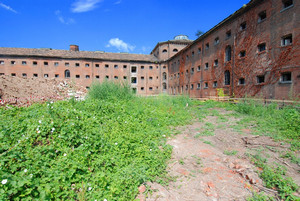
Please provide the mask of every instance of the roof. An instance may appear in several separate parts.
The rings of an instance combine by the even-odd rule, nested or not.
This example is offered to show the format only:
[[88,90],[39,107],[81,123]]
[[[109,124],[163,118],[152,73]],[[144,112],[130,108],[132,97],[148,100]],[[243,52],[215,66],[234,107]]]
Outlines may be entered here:
[[192,43],[194,41],[192,40],[187,40],[185,39],[181,40],[175,39],[177,40],[170,40],[162,42],[158,42],[156,46],[155,46],[151,52],[151,55],[157,47],[164,44],[169,44],[167,43],[172,44],[181,44],[188,45]]
[[116,61],[129,61],[152,62],[158,62],[158,59],[153,55],[138,54],[122,53],[108,53],[97,51],[78,51],[60,50],[45,48],[38,49],[26,48],[10,48],[0,47],[0,56],[4,56],[37,57],[57,58],[68,59],[89,59],[102,60],[109,61],[107,60]]

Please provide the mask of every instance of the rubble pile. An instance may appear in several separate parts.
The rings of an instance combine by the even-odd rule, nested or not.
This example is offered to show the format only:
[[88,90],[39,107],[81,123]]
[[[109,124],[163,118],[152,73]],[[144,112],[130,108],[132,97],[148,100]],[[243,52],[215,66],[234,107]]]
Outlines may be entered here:
[[53,78],[52,79],[46,78],[28,78],[14,77],[6,75],[2,75],[0,78],[0,106],[6,105],[6,104],[22,106],[27,106],[32,104],[36,102],[43,102],[49,100],[61,100],[73,97],[80,100],[84,99],[85,95],[87,91],[84,87],[76,85],[71,81],[62,80]]

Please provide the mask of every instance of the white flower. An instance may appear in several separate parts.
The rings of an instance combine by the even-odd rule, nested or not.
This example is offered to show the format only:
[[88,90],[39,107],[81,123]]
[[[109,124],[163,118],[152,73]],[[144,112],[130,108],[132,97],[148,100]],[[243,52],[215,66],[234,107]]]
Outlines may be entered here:
[[124,122],[127,123],[127,121]]
[[64,155],[65,156],[67,156],[66,152]]
[[33,174],[30,174],[31,179],[33,176]]
[[18,143],[22,142],[20,141],[22,140],[18,140]]
[[92,118],[95,119],[95,117]]
[[52,128],[52,133],[55,129],[56,128]]
[[53,104],[53,101],[52,101],[49,103]]
[[40,119],[39,121],[40,125],[42,122]]
[[26,169],[24,170],[25,174],[28,170]]
[[85,138],[86,139],[88,139],[87,135]]
[[163,137],[166,137],[166,135],[163,135]]
[[102,201],[107,201],[107,199],[105,199]]
[[92,190],[92,187],[89,187],[88,189],[89,191]]
[[54,152],[58,153],[58,150],[57,150]]
[[149,150],[152,151],[152,149]]
[[39,127],[35,130],[39,131]]
[[115,145],[118,145],[118,143],[115,143]]
[[37,132],[38,133],[40,133],[39,129]]
[[4,185],[7,183],[7,179],[4,179],[4,181],[3,179],[1,183]]
[[143,142],[143,140],[140,141]]

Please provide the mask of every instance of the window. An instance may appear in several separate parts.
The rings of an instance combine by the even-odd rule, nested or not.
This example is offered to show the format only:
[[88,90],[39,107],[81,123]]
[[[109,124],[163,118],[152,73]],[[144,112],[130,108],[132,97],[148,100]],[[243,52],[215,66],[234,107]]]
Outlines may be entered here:
[[59,74],[55,74],[55,78],[59,78]]
[[282,0],[283,6],[284,8],[288,8],[293,6],[293,0]]
[[44,78],[48,78],[50,76],[48,74],[44,74]]
[[48,62],[44,62],[44,66],[48,66]]
[[245,57],[246,55],[246,51],[244,50],[242,51],[240,51],[239,56],[241,58]]
[[187,69],[186,71],[186,75],[187,75],[189,71]]
[[33,74],[33,77],[38,77],[38,74]]
[[258,51],[261,52],[265,51],[266,49],[266,43],[261,43],[263,44],[259,44],[258,47]]
[[141,90],[144,91],[144,87],[141,87]]
[[16,61],[11,61],[11,64],[14,65],[16,64]]
[[69,70],[65,70],[65,73],[64,71],[65,78],[70,78],[70,71]]
[[1,65],[4,65],[5,63],[2,59],[0,62]]
[[127,65],[123,65],[123,68],[126,69],[127,67]]
[[199,83],[197,83],[197,89],[200,89],[201,88],[201,84]]
[[22,77],[27,77],[27,74],[26,73],[22,73]]
[[165,72],[162,74],[163,80],[167,80],[167,73]]
[[228,62],[226,61],[231,61],[231,46],[227,46],[225,50],[225,61]]
[[231,36],[231,30],[230,30],[226,32],[226,39],[229,39]]
[[292,44],[292,34],[289,34],[289,35],[282,37],[281,42],[281,46],[287,46]]
[[218,59],[214,60],[214,67],[217,67],[218,65]]
[[123,76],[123,79],[126,80],[127,80],[127,76]]
[[109,79],[109,76],[107,75],[104,77],[107,79]]
[[90,79],[90,75],[86,75],[86,77],[85,75],[86,79]]
[[144,66],[141,66],[141,69],[144,69]]
[[262,22],[263,21],[267,18],[266,10],[263,11],[258,14],[258,23]]
[[141,80],[144,80],[144,76],[141,76]]
[[11,73],[11,76],[16,76],[16,73]]
[[230,73],[227,69],[227,72],[226,70],[224,74],[225,80],[224,84],[226,85],[230,85]]
[[149,69],[152,70],[153,68],[153,66],[149,66]]
[[190,89],[193,90],[194,89],[194,85],[192,83]]
[[152,80],[153,78],[154,77],[149,77],[149,80]]
[[213,87],[216,88],[217,86],[217,81],[214,81],[213,83]]
[[167,53],[167,49],[165,49],[161,52],[166,53]]
[[58,66],[60,64],[58,62],[54,62],[54,66]]
[[114,79],[118,79],[118,76],[114,76]]
[[207,63],[205,63],[205,70],[208,70],[209,66],[209,64]]
[[209,48],[209,43],[206,43],[205,48],[207,51]]
[[194,74],[194,68],[191,68],[191,74]]
[[137,82],[137,78],[135,77],[131,77],[131,82],[132,84],[136,84]]
[[88,62],[87,64],[86,62],[85,67],[89,67],[90,66]]
[[283,83],[291,83],[292,81],[292,77],[291,72],[285,72],[281,74],[280,82]]
[[37,65],[37,61],[33,61],[33,65],[36,66]]
[[208,82],[205,82],[204,84],[204,88],[207,89],[208,87]]
[[149,90],[152,91],[154,89],[151,87],[149,87]]
[[216,39],[215,37],[215,41],[214,44],[217,45],[220,43],[219,37],[218,37]]
[[79,63],[75,63],[75,67],[79,67],[81,65]]
[[0,76],[5,75],[5,73],[0,73]]
[[114,65],[114,68],[117,69],[118,67],[118,65]]
[[187,92],[188,88],[188,85],[186,85],[185,89]]
[[245,79],[244,78],[240,78],[239,81],[239,85],[245,85]]
[[80,78],[80,75],[75,75],[76,78]]
[[178,79],[180,76],[180,74],[178,72],[177,75]]
[[187,54],[186,57],[187,61],[189,58],[189,56]]
[[109,65],[107,64],[105,64],[105,68],[109,68]]
[[65,66],[69,66],[69,63],[67,62],[66,61]]
[[246,22],[244,22],[240,24],[240,30],[242,31],[246,29]]
[[[167,85],[168,84],[164,83],[162,84],[164,92],[166,89],[167,91]],[[157,88],[158,90],[158,87]]]
[[178,52],[178,49],[174,48],[176,49],[173,49],[173,52]]
[[131,73],[137,73],[137,67],[136,66],[132,66],[131,69]]
[[200,71],[201,70],[201,66],[198,66],[197,69],[197,71]]
[[198,48],[198,54],[201,54],[201,48]]
[[166,69],[166,66],[163,66],[163,69]]
[[22,65],[27,65],[27,62],[26,61],[22,61]]
[[194,57],[194,51],[192,51],[192,57]]
[[99,64],[95,64],[95,67],[99,68],[100,65]]
[[98,75],[95,76],[96,79],[100,79],[100,76]]
[[265,82],[265,76],[264,75],[260,75],[258,76],[257,77],[257,83],[260,84]]

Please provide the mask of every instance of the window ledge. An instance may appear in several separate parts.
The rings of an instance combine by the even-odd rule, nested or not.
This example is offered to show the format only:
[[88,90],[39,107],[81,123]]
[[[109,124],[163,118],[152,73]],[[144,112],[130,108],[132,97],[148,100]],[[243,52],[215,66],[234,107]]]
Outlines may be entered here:
[[294,4],[290,6],[282,9],[280,12],[283,12],[295,6],[294,5]]
[[258,24],[262,23],[268,19],[264,19],[262,20],[258,20]]
[[293,43],[286,45],[281,45],[281,48],[285,48],[289,47],[293,45]]
[[292,84],[292,81],[280,81],[279,84]]
[[208,89],[208,87],[204,87],[204,89]]

